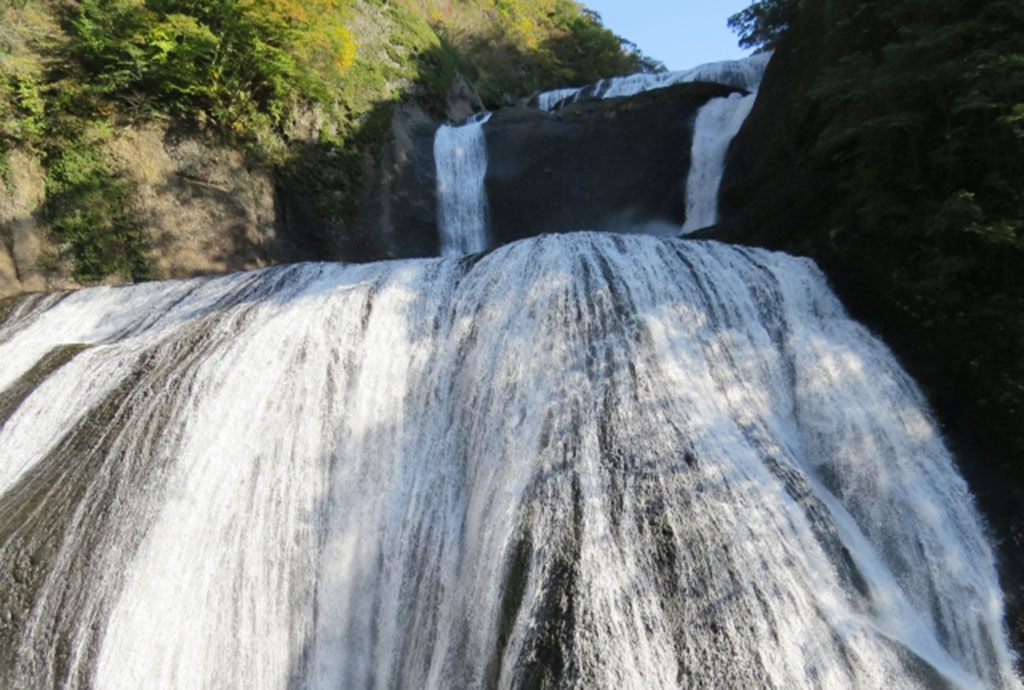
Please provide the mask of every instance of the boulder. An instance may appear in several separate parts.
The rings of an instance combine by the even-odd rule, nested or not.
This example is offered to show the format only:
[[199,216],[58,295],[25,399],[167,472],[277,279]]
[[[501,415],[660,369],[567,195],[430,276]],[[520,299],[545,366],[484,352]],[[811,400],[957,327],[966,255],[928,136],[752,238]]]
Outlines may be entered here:
[[461,74],[457,74],[446,96],[445,103],[446,117],[450,123],[460,123],[474,114],[486,110],[479,94],[468,79]]

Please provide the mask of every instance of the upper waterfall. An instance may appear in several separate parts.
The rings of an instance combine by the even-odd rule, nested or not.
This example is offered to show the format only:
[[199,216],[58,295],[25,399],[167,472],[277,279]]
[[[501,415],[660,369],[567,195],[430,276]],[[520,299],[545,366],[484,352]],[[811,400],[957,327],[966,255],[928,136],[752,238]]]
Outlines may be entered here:
[[374,688],[572,687],[603,688],[1019,688],[1001,622],[1002,597],[979,517],[918,391],[884,346],[847,317],[812,262],[766,251],[640,236],[576,233],[545,236],[503,246],[484,256],[357,265],[303,264],[235,275],[24,298],[0,324],[0,682],[7,688]]
[[[474,122],[458,128],[441,127],[436,136],[438,203],[442,210],[453,204],[452,190],[463,190],[476,201],[452,216],[478,219],[471,223],[443,221],[439,229],[442,247],[453,247],[454,229],[473,228],[480,239],[473,251],[540,233],[591,230],[679,235],[718,223],[718,196],[729,146],[753,106],[762,75],[771,56],[767,53],[741,60],[712,63],[681,73],[632,75],[599,82],[569,98],[565,90],[543,94],[540,103],[559,101],[564,105],[549,112],[521,105],[499,108],[483,127]],[[452,150],[469,150],[479,142],[480,153],[461,169],[462,181],[457,184],[451,171]]]
[[699,112],[695,121],[691,154],[691,166],[686,185],[686,219],[682,229],[684,235],[718,222],[718,196],[725,167],[726,157],[730,143],[739,131],[750,112],[756,99],[756,91],[749,94],[734,93],[729,96],[710,100]]
[[440,238],[440,255],[453,256],[482,251],[488,248],[487,211],[487,200],[484,181],[487,165],[487,150],[482,128],[492,113],[483,113],[474,116],[460,126],[442,125],[437,131],[434,141],[434,153],[437,181],[438,226]]
[[772,54],[769,50],[743,59],[707,63],[688,70],[654,73],[640,73],[601,80],[589,86],[559,89],[543,92],[536,96],[537,107],[547,111],[587,98],[609,98],[626,97],[676,84],[691,82],[713,82],[749,92],[757,90],[766,66]]

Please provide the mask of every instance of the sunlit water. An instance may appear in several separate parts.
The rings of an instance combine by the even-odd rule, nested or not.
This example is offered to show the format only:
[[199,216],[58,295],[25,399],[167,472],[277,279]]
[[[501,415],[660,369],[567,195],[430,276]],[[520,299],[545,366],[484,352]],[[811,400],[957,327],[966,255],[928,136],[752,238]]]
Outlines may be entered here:
[[484,183],[487,166],[487,151],[483,128],[491,113],[475,116],[459,126],[443,125],[437,130],[434,140],[434,154],[437,184],[438,226],[441,256],[454,256],[483,251],[489,247],[487,198]]
[[306,264],[216,278],[89,290],[26,300],[0,327],[0,656],[0,686],[7,688],[491,688],[551,686],[570,688],[1018,688],[1002,626],[1002,596],[979,518],[915,386],[878,341],[847,317],[811,262],[779,254],[693,241],[581,233],[530,239],[475,257],[361,265]]
[[749,92],[756,91],[772,53],[769,51],[741,59],[708,63],[688,70],[654,73],[641,73],[604,79],[585,87],[556,89],[537,94],[537,108],[548,111],[585,99],[599,99],[625,97],[682,83],[697,82],[709,82],[721,84]]
[[723,97],[712,99],[700,109],[695,120],[691,153],[691,165],[686,184],[686,217],[681,232],[688,233],[715,224],[718,220],[718,196],[729,146],[753,107],[756,96],[756,92],[747,95],[736,93]]

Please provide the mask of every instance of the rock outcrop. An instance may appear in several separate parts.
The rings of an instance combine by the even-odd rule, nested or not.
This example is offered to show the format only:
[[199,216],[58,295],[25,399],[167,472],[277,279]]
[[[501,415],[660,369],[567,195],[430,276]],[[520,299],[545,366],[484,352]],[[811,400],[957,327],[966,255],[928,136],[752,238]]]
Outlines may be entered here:
[[367,248],[365,260],[433,256],[439,255],[439,248],[436,214],[436,178],[433,153],[434,135],[440,123],[418,104],[410,103],[398,109],[392,119],[392,138],[381,150],[376,159],[367,159],[364,174],[364,191],[360,199],[358,223],[355,231]]
[[[488,162],[485,180],[492,241],[498,244],[545,233],[577,230],[648,231],[676,234],[685,220],[685,190],[690,164],[693,124],[698,110],[711,98],[729,95],[735,87],[700,82],[680,84],[625,98],[583,100],[551,112],[524,106],[500,107],[484,125]],[[436,256],[439,250],[435,170],[433,143],[440,119],[414,103],[398,109],[392,121],[392,139],[367,167],[359,221],[353,232],[364,240],[366,259]],[[463,110],[471,111],[470,101],[462,101]]]
[[7,154],[8,178],[0,186],[0,296],[26,291],[38,291],[71,286],[65,278],[52,276],[44,269],[47,256],[53,255],[53,248],[47,240],[47,235],[39,218],[38,210],[45,197],[45,174],[38,158],[20,149],[14,149]]
[[246,164],[243,154],[197,132],[175,132],[157,124],[122,129],[105,148],[112,165],[136,183],[135,215],[142,224],[155,264],[155,275],[160,278],[181,278],[202,274],[219,273],[265,266],[286,254],[277,237],[274,186],[269,173]]
[[689,170],[693,124],[698,110],[711,98],[728,95],[736,89],[722,85],[698,82],[681,84],[625,98],[581,101],[550,113],[533,108],[511,107],[498,110],[484,126],[488,152],[486,183],[492,237],[498,244],[547,232],[579,230],[635,231],[644,229],[676,234],[685,220],[685,188]]
[[[238,148],[227,145],[214,136],[192,129],[181,130],[155,122],[119,128],[103,148],[110,168],[133,182],[132,213],[143,231],[155,279],[180,278],[256,268],[289,261],[338,258],[321,238],[310,238],[316,230],[328,235],[324,220],[300,212],[309,205],[301,189],[282,189],[276,184],[270,169],[252,162]],[[0,296],[21,292],[77,287],[60,260],[42,209],[45,200],[46,178],[39,156],[16,149],[8,154],[9,179],[0,189]],[[120,282],[115,275],[108,282]]]

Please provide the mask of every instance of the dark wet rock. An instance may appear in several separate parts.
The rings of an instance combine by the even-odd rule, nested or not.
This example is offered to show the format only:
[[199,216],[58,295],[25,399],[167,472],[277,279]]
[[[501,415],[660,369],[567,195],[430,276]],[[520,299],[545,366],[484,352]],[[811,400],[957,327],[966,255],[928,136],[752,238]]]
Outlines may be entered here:
[[488,150],[487,191],[493,241],[502,243],[541,233],[584,229],[625,231],[652,224],[677,227],[685,221],[685,187],[689,168],[693,124],[699,108],[711,98],[728,95],[736,89],[709,83],[685,83],[625,98],[583,101],[549,113],[533,108],[509,107],[498,110],[484,127]]
[[423,109],[414,103],[398,109],[392,119],[392,139],[382,149],[378,159],[369,161],[365,173],[366,189],[361,199],[357,235],[365,239],[365,256],[351,257],[363,260],[434,256],[440,251],[436,215],[436,180],[433,152],[433,139],[439,123]]

